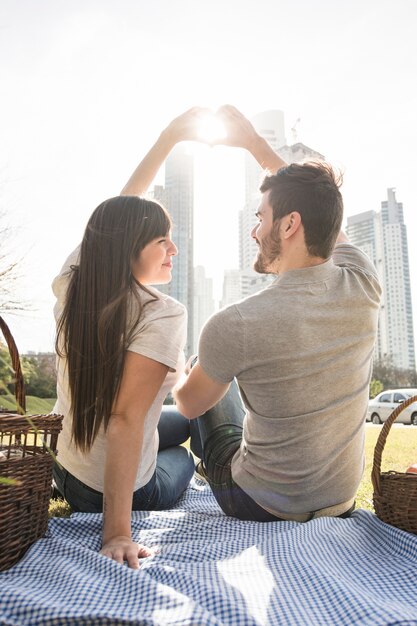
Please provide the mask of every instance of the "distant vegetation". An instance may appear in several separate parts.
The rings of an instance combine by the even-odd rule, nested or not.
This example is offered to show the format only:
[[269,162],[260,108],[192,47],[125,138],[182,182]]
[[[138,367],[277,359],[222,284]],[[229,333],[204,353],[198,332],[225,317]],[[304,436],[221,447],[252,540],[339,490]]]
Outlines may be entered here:
[[[56,380],[55,357],[54,353],[35,353],[20,356],[21,365],[25,384],[25,388],[27,396],[35,396],[39,398],[46,399],[54,397],[56,393]],[[0,340],[0,405],[2,401],[2,395],[14,394],[14,374],[8,349]]]
[[372,398],[385,389],[394,388],[417,388],[417,372],[411,369],[407,370],[396,368],[392,363],[390,357],[382,360],[374,362],[370,390],[370,397]]
[[[46,414],[51,412],[56,401],[56,398],[40,398],[32,396],[26,396],[26,409],[28,414]],[[0,395],[0,409],[6,409],[12,412],[16,412],[16,401],[14,396],[10,394],[5,395]]]

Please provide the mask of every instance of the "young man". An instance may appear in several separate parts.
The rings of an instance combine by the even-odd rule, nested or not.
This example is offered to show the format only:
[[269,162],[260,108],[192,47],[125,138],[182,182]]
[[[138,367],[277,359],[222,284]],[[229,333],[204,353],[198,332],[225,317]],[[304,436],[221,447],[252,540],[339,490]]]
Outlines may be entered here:
[[[227,144],[247,148],[264,168],[277,173],[266,177],[261,187],[262,199],[257,215],[259,221],[251,233],[260,247],[254,267],[258,272],[275,274],[277,278],[271,286],[219,312],[210,318],[201,334],[197,363],[178,385],[174,393],[179,410],[190,419],[198,418],[193,425],[192,450],[201,452],[211,488],[225,513],[243,519],[267,521],[287,519],[303,522],[321,515],[348,516],[354,507],[354,499],[364,468],[364,431],[372,357],[377,328],[380,288],[375,268],[365,254],[349,243],[341,231],[343,204],[338,181],[327,163],[285,164],[236,109],[227,105],[220,112],[228,132]],[[244,410],[234,380],[238,383]]]

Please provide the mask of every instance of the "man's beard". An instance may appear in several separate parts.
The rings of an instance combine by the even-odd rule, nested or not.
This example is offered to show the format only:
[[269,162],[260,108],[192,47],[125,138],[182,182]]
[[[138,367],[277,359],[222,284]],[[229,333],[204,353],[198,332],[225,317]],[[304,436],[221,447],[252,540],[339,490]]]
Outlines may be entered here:
[[264,239],[262,243],[257,242],[259,246],[259,250],[253,266],[255,271],[262,274],[274,274],[278,273],[276,268],[275,270],[276,263],[280,257],[282,248],[279,227],[273,229],[272,233]]

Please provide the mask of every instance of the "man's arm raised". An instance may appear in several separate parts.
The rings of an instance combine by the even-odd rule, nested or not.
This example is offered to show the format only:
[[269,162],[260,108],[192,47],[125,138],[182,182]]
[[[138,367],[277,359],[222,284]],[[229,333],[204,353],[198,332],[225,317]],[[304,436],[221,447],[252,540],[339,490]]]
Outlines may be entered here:
[[349,243],[349,239],[344,231],[341,230],[336,241],[336,244],[341,243]]
[[223,124],[228,135],[218,142],[225,145],[244,148],[250,152],[262,168],[272,175],[283,167],[287,166],[287,163],[276,153],[265,139],[259,135],[250,121],[237,109],[231,105],[224,105],[218,110],[216,115]]

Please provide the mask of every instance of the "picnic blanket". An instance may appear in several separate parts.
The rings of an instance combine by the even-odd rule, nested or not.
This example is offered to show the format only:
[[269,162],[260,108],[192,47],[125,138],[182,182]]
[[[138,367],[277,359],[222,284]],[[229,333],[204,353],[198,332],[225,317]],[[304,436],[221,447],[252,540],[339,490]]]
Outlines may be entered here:
[[231,626],[288,626],[386,625],[417,626],[417,596],[415,583],[417,568],[417,537],[384,524],[371,512],[357,509],[350,519],[320,518],[307,523],[283,522],[259,523],[228,518],[220,510],[207,485],[195,478],[174,510],[158,512],[134,512],[132,518],[135,540],[157,549],[155,555],[142,560],[140,570],[132,570],[98,554],[100,545],[101,515],[76,513],[67,519],[51,519],[46,537],[36,542],[17,565],[0,575],[0,624],[14,626],[122,625]]

